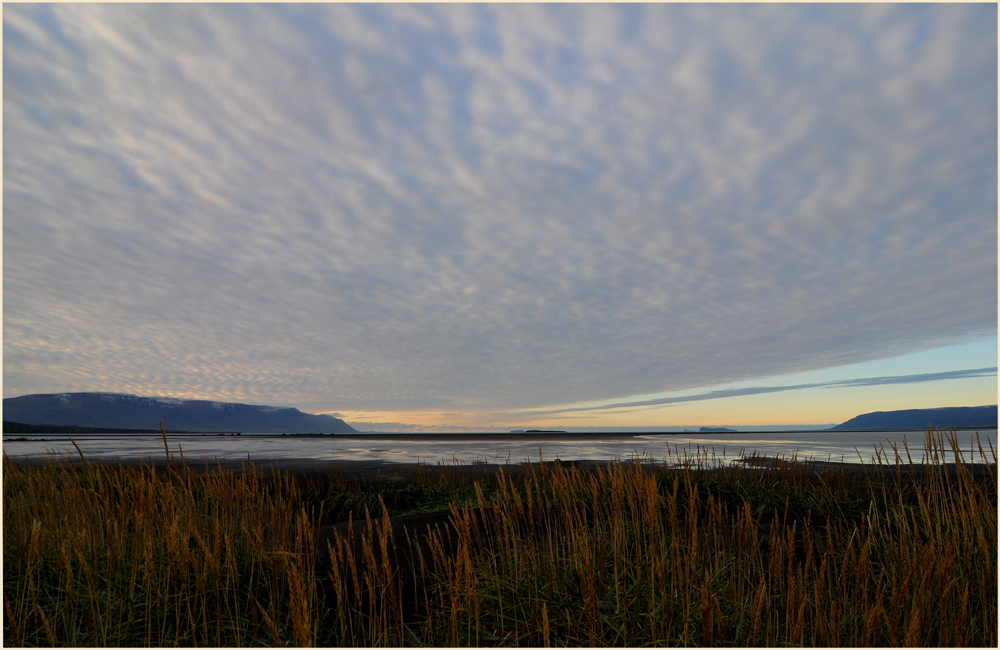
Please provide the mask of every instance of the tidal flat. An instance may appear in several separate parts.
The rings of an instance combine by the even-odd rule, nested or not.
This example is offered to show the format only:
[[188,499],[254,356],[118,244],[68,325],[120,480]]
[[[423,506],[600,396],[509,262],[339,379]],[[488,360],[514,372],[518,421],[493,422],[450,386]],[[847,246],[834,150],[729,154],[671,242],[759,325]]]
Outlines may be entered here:
[[595,461],[445,466],[345,463],[332,468],[251,464],[203,466],[166,455],[160,462],[110,463],[79,456],[31,463],[6,460],[3,476],[4,572],[4,643],[16,646],[404,646],[787,646],[997,646],[997,452],[990,442],[971,451],[951,433],[931,430],[920,450],[891,447],[872,464],[812,463],[757,455],[721,467],[710,458],[687,457],[683,462]]

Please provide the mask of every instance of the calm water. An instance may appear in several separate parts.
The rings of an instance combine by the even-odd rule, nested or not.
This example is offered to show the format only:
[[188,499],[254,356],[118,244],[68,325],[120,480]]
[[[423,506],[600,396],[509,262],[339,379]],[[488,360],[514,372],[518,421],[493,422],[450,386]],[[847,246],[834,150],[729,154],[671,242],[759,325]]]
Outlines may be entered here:
[[[307,459],[317,461],[357,460],[407,463],[448,464],[482,462],[497,464],[544,460],[604,460],[643,457],[672,463],[700,453],[725,463],[753,453],[803,460],[826,460],[869,463],[876,460],[876,449],[887,452],[890,461],[894,460],[893,443],[906,463],[904,439],[908,445],[913,462],[923,462],[925,431],[883,432],[812,432],[712,434],[572,434],[560,437],[439,435],[435,436],[391,436],[374,434],[362,437],[329,436],[305,438],[260,434],[236,436],[192,435],[167,436],[171,452],[177,456],[179,446],[188,462],[220,461],[237,462],[247,460],[262,462],[275,459]],[[94,434],[74,437],[86,457],[93,459],[158,459],[164,456],[163,440],[158,436]],[[69,438],[61,434],[26,436],[27,441],[18,441],[19,434],[4,435],[3,451],[12,457],[76,456]],[[981,462],[974,430],[957,432],[965,462]],[[978,440],[993,463],[990,447],[997,449],[997,429],[978,431]],[[945,460],[954,460],[950,451]]]

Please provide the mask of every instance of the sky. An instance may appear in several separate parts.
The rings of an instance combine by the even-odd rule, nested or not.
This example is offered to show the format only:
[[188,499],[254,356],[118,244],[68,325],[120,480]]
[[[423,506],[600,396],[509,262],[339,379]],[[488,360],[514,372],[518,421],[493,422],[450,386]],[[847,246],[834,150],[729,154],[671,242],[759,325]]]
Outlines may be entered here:
[[340,416],[361,430],[432,431],[834,424],[873,410],[997,403],[997,8],[996,4],[816,5],[475,5],[5,4],[3,8],[3,397],[56,392],[104,391],[287,406]]

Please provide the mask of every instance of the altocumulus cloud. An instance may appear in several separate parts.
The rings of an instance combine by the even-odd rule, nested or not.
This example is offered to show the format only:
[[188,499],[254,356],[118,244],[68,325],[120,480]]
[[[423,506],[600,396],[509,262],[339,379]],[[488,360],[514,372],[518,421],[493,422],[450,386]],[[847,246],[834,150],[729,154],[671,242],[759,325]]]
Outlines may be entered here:
[[484,5],[45,5],[10,5],[4,8],[4,393],[105,390],[289,404],[312,410],[529,408],[693,388],[852,363],[997,332],[997,9],[995,5],[488,6]]

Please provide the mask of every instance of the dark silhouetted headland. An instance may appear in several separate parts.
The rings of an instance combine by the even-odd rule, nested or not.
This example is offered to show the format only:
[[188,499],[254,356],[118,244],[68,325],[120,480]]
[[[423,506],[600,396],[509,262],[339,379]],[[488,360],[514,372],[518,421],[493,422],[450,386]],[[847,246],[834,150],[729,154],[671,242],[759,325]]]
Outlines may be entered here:
[[102,430],[159,431],[159,421],[168,430],[198,432],[290,433],[350,433],[356,431],[342,420],[328,415],[307,414],[293,408],[159,397],[141,397],[133,395],[112,393],[64,393],[29,395],[3,400],[3,420],[7,422],[58,427],[76,427]]
[[893,430],[926,429],[929,424],[937,428],[970,428],[977,427],[992,428],[997,426],[998,405],[966,407],[950,407],[927,409],[916,409],[882,412],[874,412],[860,415],[832,428],[832,430]]

